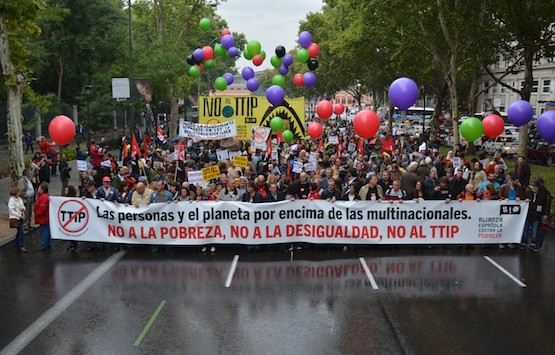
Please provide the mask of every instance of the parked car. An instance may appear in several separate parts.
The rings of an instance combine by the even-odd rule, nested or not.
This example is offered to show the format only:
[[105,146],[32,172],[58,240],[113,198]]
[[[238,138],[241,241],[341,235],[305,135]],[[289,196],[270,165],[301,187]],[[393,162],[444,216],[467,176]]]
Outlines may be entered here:
[[494,139],[491,139],[483,143],[483,148],[487,153],[491,153],[500,152],[504,156],[509,156],[513,157],[518,155],[519,140],[518,136],[510,134],[504,134],[500,135]]
[[549,165],[553,165],[555,161],[555,144],[550,144],[542,140],[537,141],[531,141],[528,147],[527,151],[528,159],[533,162],[536,162],[542,164]]

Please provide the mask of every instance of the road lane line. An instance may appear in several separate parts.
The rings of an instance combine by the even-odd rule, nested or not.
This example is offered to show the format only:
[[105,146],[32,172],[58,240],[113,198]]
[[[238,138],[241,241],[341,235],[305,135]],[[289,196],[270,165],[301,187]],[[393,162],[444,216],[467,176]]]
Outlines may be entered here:
[[484,258],[490,262],[490,263],[496,267],[510,278],[520,286],[524,288],[525,288],[528,286],[525,284],[497,263],[488,256],[484,256]]
[[235,270],[238,262],[239,256],[240,255],[235,255],[230,268],[226,279],[225,286],[227,288],[229,288],[232,281]]
[[139,346],[153,324],[154,322],[161,312],[166,303],[166,300],[162,300],[160,304],[156,310],[153,314],[141,333],[134,343],[134,347],[138,347]]
[[0,355],[18,354],[59,316],[92,286],[96,282],[114,265],[126,254],[126,251],[121,251],[112,255],[65,295],[55,304],[38,318],[37,320],[28,327],[1,351]]
[[375,290],[379,289],[379,288],[368,266],[364,258],[363,257],[359,257],[359,260],[369,280],[371,284],[373,289]]

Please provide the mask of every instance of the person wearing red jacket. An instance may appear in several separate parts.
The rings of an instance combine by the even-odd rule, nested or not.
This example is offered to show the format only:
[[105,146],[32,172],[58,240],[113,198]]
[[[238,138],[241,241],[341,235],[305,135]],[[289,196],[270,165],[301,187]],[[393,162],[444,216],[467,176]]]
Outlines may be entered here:
[[43,183],[39,184],[38,193],[38,197],[34,207],[35,217],[35,223],[40,225],[41,234],[42,240],[42,247],[38,250],[45,251],[51,248],[51,237],[49,225],[49,204],[48,183]]

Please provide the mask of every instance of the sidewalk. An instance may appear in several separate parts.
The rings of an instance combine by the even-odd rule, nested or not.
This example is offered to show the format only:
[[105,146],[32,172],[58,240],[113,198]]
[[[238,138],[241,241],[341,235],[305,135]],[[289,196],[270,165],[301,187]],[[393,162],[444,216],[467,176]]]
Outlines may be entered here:
[[[0,179],[0,191],[2,191],[0,206],[0,247],[15,240],[16,230],[9,227],[8,209],[9,191],[12,183],[10,178]],[[56,177],[51,177],[51,181],[49,185],[49,194],[53,196],[61,196],[62,184],[59,173]],[[77,188],[79,181],[79,173],[76,167],[76,161],[70,161],[69,165],[72,169],[70,176],[69,184],[74,186]],[[33,218],[33,225],[34,223],[34,216]]]

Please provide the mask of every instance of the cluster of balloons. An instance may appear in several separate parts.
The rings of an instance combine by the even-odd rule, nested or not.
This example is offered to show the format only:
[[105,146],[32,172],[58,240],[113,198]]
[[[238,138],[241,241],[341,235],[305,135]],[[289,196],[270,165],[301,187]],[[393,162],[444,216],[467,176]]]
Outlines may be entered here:
[[311,33],[307,31],[302,31],[299,36],[299,43],[301,47],[297,52],[296,55],[297,60],[302,63],[306,63],[309,70],[308,72],[295,74],[293,81],[296,87],[301,87],[312,88],[316,83],[316,75],[311,71],[315,71],[318,68],[319,64],[316,58],[320,52],[320,48],[318,44],[313,42]]
[[[225,57],[223,56],[236,57],[239,55],[239,51],[235,46],[235,40],[229,29],[225,28],[221,32],[221,38],[220,43],[216,43],[213,49],[208,45],[201,48],[196,48],[186,59],[187,63],[191,66],[189,70],[189,75],[194,78],[198,78],[205,69],[208,70],[214,67],[214,56]],[[222,76],[215,79],[215,85],[216,89],[222,91],[227,89],[227,86],[233,82],[233,74],[227,73]],[[199,28],[206,31],[210,29],[211,24],[209,18],[204,18],[199,21]]]
[[[337,116],[341,114],[346,110],[343,104],[339,103],[333,106],[330,101],[326,100],[321,100],[316,107],[316,111],[319,118],[325,120],[331,117],[334,112]],[[309,136],[313,139],[319,139],[323,131],[322,125],[318,122],[312,122],[308,127],[308,132]]]
[[60,115],[53,118],[48,127],[48,131],[51,138],[57,145],[64,146],[70,143],[73,139],[75,135],[76,129],[74,122],[68,117],[63,115]]

